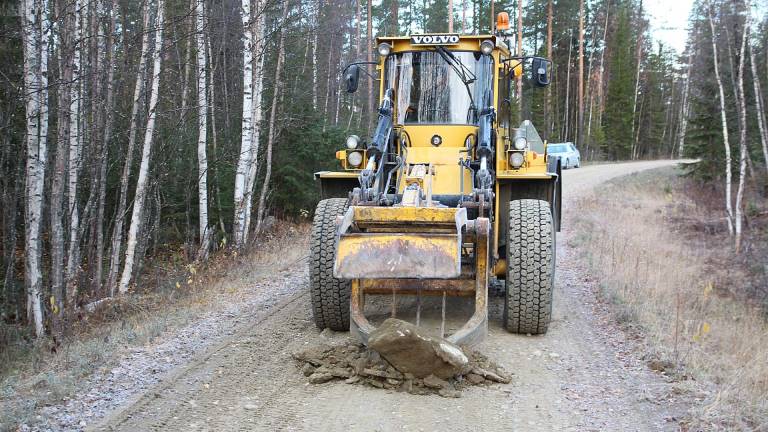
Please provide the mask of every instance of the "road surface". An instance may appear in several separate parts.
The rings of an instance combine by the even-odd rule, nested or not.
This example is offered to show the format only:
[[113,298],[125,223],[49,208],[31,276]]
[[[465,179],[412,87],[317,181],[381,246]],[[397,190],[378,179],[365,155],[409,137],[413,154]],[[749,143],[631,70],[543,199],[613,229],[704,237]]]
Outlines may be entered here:
[[171,373],[154,388],[139,395],[92,427],[96,430],[220,431],[224,430],[369,431],[511,431],[574,431],[593,430],[636,431],[678,429],[668,403],[671,383],[646,367],[618,329],[600,310],[593,293],[593,283],[569,246],[569,214],[578,199],[602,182],[628,173],[674,164],[670,160],[585,167],[564,172],[564,229],[557,241],[557,269],[552,326],[546,335],[533,337],[508,334],[501,326],[501,298],[491,298],[489,337],[475,348],[514,374],[512,384],[470,388],[458,399],[413,395],[341,383],[309,386],[291,358],[291,353],[316,345],[345,339],[347,334],[321,334],[312,323],[306,282],[277,306],[256,315],[253,320],[189,363]]

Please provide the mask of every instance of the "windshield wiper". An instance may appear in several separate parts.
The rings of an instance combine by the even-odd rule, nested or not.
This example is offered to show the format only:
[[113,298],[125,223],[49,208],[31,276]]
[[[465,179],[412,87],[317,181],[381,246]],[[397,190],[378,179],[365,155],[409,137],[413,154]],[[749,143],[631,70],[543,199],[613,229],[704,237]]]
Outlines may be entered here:
[[470,105],[467,114],[467,120],[474,123],[474,116],[470,119],[471,114],[477,114],[477,108],[474,102],[473,96],[469,85],[475,82],[477,78],[473,72],[463,64],[459,58],[442,46],[437,46],[435,49],[440,56],[450,65],[460,78],[466,89],[470,100]]

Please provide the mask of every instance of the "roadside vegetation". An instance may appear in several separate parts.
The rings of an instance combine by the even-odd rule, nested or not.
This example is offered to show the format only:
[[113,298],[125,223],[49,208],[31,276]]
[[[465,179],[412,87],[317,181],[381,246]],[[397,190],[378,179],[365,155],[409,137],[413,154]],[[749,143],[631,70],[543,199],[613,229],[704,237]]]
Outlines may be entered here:
[[[753,205],[747,211],[748,242],[738,254],[729,238],[726,220],[720,216],[718,193],[712,186],[681,175],[680,169],[662,169],[636,175],[611,182],[599,187],[592,196],[581,201],[575,214],[574,241],[599,283],[604,299],[613,304],[617,319],[631,332],[642,336],[647,343],[646,359],[649,367],[671,377],[697,401],[687,421],[691,430],[765,430],[768,425],[768,293],[765,283],[768,266],[765,253],[768,242],[768,222],[764,200],[753,200],[763,206]],[[747,192],[751,195],[760,192],[753,188]]]
[[[302,264],[307,250],[308,225],[284,222],[259,237],[259,246],[239,253],[230,248],[213,254],[205,264],[163,266],[145,277],[154,279],[145,281],[147,290],[105,301],[96,305],[89,311],[84,311],[60,339],[42,340],[34,344],[12,326],[0,325],[0,380],[0,430],[15,430],[15,425],[39,423],[33,416],[41,407],[65,403],[95,371],[111,369],[134,350],[157,345],[159,341],[207,315],[219,313],[239,303],[276,274]],[[291,248],[283,248],[287,244],[297,245]]]

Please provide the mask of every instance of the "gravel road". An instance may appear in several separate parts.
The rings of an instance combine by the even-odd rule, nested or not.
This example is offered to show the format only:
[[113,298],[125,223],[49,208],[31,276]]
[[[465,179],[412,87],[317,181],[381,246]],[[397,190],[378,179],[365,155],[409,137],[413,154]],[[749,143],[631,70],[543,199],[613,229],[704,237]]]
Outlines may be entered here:
[[305,265],[298,274],[276,274],[274,286],[290,284],[292,289],[275,289],[280,300],[269,309],[253,305],[252,320],[242,320],[229,335],[206,335],[219,340],[166,374],[154,387],[139,391],[90,428],[97,430],[293,430],[334,431],[341,430],[386,431],[400,430],[505,431],[678,430],[677,419],[683,410],[669,379],[652,371],[640,360],[636,342],[626,338],[594,295],[595,285],[569,246],[569,212],[576,208],[576,199],[606,180],[633,172],[675,164],[670,160],[585,167],[564,173],[564,230],[558,238],[558,262],[552,326],[547,335],[534,337],[508,334],[501,326],[501,298],[491,298],[489,336],[475,348],[512,373],[512,384],[469,388],[458,400],[433,396],[419,396],[340,383],[309,385],[297,369],[291,353],[322,343],[345,340],[347,334],[320,333],[312,323]]

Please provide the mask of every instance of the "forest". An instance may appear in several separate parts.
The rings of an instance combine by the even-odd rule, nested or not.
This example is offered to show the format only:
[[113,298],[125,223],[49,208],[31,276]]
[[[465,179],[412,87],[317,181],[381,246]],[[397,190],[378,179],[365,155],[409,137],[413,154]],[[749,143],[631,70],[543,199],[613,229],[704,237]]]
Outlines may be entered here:
[[0,322],[39,336],[61,333],[81,308],[100,299],[128,294],[144,283],[143,274],[159,263],[198,263],[219,249],[247,249],[274,220],[302,220],[310,216],[319,197],[312,173],[337,167],[334,155],[349,134],[369,136],[376,113],[373,80],[364,81],[356,95],[344,92],[341,71],[348,62],[374,59],[377,36],[443,32],[490,34],[498,12],[509,12],[519,53],[549,57],[554,64],[552,85],[542,92],[525,83],[516,91],[520,119],[530,119],[549,142],[574,142],[588,162],[688,157],[700,159],[688,173],[712,186],[738,251],[752,199],[764,199],[768,137],[764,109],[768,71],[768,25],[763,6],[740,0],[696,0],[689,17],[686,51],[681,54],[653,39],[643,0],[427,0],[412,2],[360,0],[4,0],[0,2],[0,196]]

